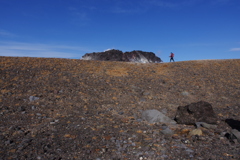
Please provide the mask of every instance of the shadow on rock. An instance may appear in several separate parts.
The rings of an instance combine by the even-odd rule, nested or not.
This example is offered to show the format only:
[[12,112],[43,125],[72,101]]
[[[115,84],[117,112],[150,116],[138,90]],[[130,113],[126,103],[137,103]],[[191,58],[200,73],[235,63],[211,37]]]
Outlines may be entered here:
[[238,120],[230,119],[226,119],[225,122],[233,129],[238,129],[236,130],[240,131],[240,121]]

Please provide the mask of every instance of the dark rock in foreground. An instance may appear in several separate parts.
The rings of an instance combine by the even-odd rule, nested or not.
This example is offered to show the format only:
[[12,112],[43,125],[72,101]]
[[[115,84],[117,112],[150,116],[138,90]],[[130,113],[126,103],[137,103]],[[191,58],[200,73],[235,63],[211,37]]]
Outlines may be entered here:
[[184,106],[179,106],[175,117],[175,121],[180,124],[194,125],[197,122],[205,122],[211,124],[216,124],[217,122],[217,118],[210,103],[202,101],[195,103],[191,103],[190,105]]
[[112,49],[114,50],[110,50],[103,52],[98,52],[88,53],[83,56],[82,57],[83,60],[92,60],[109,61],[117,61],[130,62],[147,63],[159,63],[163,61],[152,52],[135,51],[127,52],[123,52],[119,50],[116,50]]

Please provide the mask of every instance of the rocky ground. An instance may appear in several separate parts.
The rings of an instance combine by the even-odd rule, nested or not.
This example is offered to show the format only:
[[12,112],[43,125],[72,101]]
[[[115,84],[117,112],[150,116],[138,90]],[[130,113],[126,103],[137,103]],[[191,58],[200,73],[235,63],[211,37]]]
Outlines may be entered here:
[[[201,160],[240,159],[240,144],[236,138],[232,138],[231,133],[232,129],[240,130],[240,60],[214,60],[192,61],[169,63],[147,64],[120,62],[89,61],[68,59],[0,57],[0,159],[36,159],[40,160],[51,159],[86,159],[102,160],[109,159],[115,160],[122,159],[197,159]],[[141,111],[155,109],[174,119],[178,106],[184,106],[197,101],[205,101],[211,104],[218,119],[216,128],[199,128],[203,132],[198,135],[191,135],[192,131],[196,129],[195,125],[151,123],[142,120]],[[163,132],[163,127],[167,127],[174,133],[169,135]]]

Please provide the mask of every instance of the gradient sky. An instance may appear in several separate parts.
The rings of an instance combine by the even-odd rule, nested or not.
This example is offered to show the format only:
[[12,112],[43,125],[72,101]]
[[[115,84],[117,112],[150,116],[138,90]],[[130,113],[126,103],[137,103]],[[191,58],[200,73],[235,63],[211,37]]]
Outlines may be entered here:
[[208,59],[240,59],[240,0],[0,0],[0,56],[41,57],[74,58],[80,59],[85,53],[100,52],[109,49],[118,49],[124,51],[139,50],[153,52],[165,62],[169,62],[169,56],[170,52],[175,53],[175,61],[197,60]]

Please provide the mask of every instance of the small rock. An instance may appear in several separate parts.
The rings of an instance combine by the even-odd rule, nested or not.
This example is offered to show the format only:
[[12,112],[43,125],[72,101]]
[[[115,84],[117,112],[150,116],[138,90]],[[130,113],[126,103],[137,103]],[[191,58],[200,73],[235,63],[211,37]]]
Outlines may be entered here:
[[102,152],[105,153],[106,152],[106,148],[102,148]]
[[6,142],[5,140],[5,145],[12,144],[13,142],[13,140],[7,140]]
[[189,92],[185,91],[184,90],[181,94],[184,96],[188,96],[189,94]]
[[30,96],[29,99],[30,103],[32,101],[38,100],[39,98],[40,97]]
[[125,113],[121,111],[117,113],[120,115],[123,115]]
[[165,135],[166,135],[170,136],[174,134],[172,130],[167,126],[164,124],[163,123],[162,130],[160,132],[164,134]]
[[197,135],[193,136],[192,137],[192,141],[194,142],[200,140],[200,137]]
[[141,98],[140,101],[141,102],[145,102],[147,100],[145,98]]
[[187,150],[186,148],[186,152],[191,153],[195,152],[193,150],[188,148]]
[[25,111],[25,108],[23,106],[19,106],[21,107],[18,107],[18,111],[21,111],[19,112],[24,111]]
[[189,144],[192,143],[188,140],[180,140],[185,144]]
[[195,136],[196,135],[201,136],[203,134],[201,129],[197,128],[199,129],[195,129],[189,132],[190,137],[191,136]]
[[210,124],[203,122],[196,122],[196,124],[197,128],[202,127],[209,129],[216,129],[217,127],[217,125]]
[[137,119],[137,122],[141,122],[143,120],[141,119]]
[[146,96],[150,95],[150,92],[145,91],[144,90],[143,95]]
[[233,138],[237,139],[240,144],[240,132],[236,129],[232,129],[231,132]]

